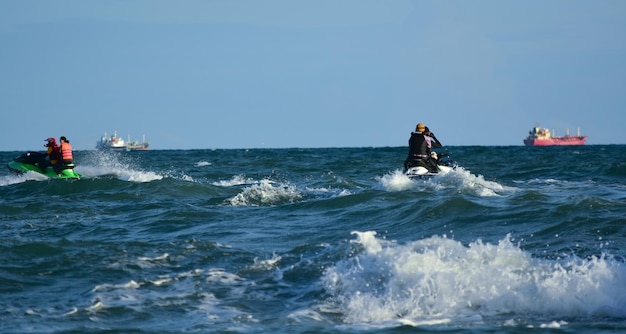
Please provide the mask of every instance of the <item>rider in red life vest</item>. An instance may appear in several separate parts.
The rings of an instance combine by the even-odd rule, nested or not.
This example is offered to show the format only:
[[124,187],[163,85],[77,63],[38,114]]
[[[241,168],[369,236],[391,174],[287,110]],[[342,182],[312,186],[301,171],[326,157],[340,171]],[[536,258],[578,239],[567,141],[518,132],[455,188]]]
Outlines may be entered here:
[[61,158],[60,153],[60,147],[56,143],[56,138],[51,137],[44,140],[48,142],[43,146],[47,148],[46,155],[48,158],[48,160],[44,160],[39,163],[40,169],[45,172],[46,167],[50,165],[56,167],[57,162]]

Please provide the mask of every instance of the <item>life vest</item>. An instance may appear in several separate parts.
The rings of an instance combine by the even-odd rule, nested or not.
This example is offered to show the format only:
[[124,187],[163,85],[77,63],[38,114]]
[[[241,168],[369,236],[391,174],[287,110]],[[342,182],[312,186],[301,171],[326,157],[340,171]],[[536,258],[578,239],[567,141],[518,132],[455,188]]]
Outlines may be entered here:
[[422,133],[418,132],[412,132],[409,141],[409,158],[428,158],[430,155],[430,143],[429,138]]
[[62,142],[61,147],[61,152],[62,160],[67,161],[72,161],[73,159],[72,151],[72,147],[70,143],[68,142]]
[[60,157],[60,147],[55,145],[56,146],[49,146],[47,150],[46,154],[48,154],[50,163],[54,165],[55,164],[56,164]]

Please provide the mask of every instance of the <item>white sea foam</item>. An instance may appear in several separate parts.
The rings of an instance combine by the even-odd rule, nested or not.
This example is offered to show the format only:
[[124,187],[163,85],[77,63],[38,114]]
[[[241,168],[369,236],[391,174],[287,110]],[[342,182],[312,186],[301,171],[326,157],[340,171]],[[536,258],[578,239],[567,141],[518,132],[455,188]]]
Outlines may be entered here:
[[401,245],[394,242],[376,238],[376,232],[354,232],[356,239],[352,241],[360,251],[354,256],[340,262],[325,272],[323,283],[330,294],[337,296],[333,300],[344,313],[344,322],[352,324],[378,324],[396,320],[403,324],[446,321],[478,321],[485,317],[512,314],[518,317],[534,318],[538,315],[551,317],[554,321],[547,322],[545,326],[552,328],[566,324],[560,321],[566,317],[605,316],[626,317],[626,267],[618,261],[602,257],[583,259],[574,256],[558,260],[537,259],[513,244],[508,236],[496,244],[483,243],[479,240],[466,246],[454,240],[436,236]]
[[78,308],[74,307],[70,310],[68,311],[63,315],[68,316],[78,313]]
[[290,183],[285,183],[273,181],[268,179],[256,180],[241,175],[237,175],[228,180],[217,181],[211,184],[222,187],[231,187],[245,185],[250,186],[244,188],[241,192],[227,202],[235,206],[268,206],[284,204],[300,201],[306,198],[329,198],[347,196],[352,194],[351,190],[329,187],[305,187],[301,189]]
[[568,324],[567,322],[563,321],[552,321],[552,322],[544,324],[542,324],[538,327],[543,328],[560,328],[563,326]]
[[0,177],[0,187],[2,186],[6,186],[25,182],[29,180],[42,180],[47,179],[46,177],[34,172],[28,172],[28,173],[20,175],[13,175],[13,174]]
[[87,308],[87,311],[92,312],[96,312],[103,308],[104,308],[104,304],[100,301],[95,301],[91,306]]
[[287,318],[290,321],[294,323],[299,323],[312,322],[317,324],[325,320],[324,319],[323,316],[319,313],[315,311],[308,309],[298,310],[288,315]]
[[305,190],[307,194],[313,195],[317,197],[327,198],[332,197],[339,197],[351,195],[352,193],[350,190],[346,189],[319,187],[315,188],[311,187],[306,187]]
[[195,165],[197,167],[202,167],[212,165],[212,163],[205,161],[198,161],[200,162],[196,162]]
[[253,206],[276,205],[284,203],[290,203],[301,199],[303,195],[298,191],[294,185],[275,184],[268,180],[263,180],[258,183],[246,188],[230,200],[230,204],[236,206]]
[[141,285],[132,279],[130,282],[119,284],[107,284],[97,285],[93,290],[93,292],[104,291],[122,289],[136,289],[140,287]]
[[227,187],[237,186],[244,185],[255,184],[259,183],[251,178],[246,178],[245,176],[241,175],[235,175],[237,176],[233,176],[230,180],[224,180],[213,182],[212,184],[216,186]]
[[11,174],[0,177],[0,186],[6,186],[14,184],[22,183],[28,181],[47,181],[51,179],[46,176],[33,171],[29,171],[22,174]]
[[461,167],[457,167],[449,172],[432,177],[420,179],[412,179],[407,176],[400,170],[395,170],[378,178],[383,189],[389,191],[401,191],[417,189],[429,189],[434,190],[453,189],[459,192],[469,192],[481,197],[488,196],[497,196],[503,193],[511,191],[515,189],[503,186],[496,182],[485,180],[482,175],[475,175]]
[[[195,293],[195,278],[204,275],[205,271],[201,269],[195,269],[187,272],[159,275],[157,278],[145,281],[131,281],[119,284],[105,284],[97,285],[92,291],[93,295],[92,305],[86,308],[86,312],[96,313],[109,308],[117,308],[124,307],[139,310],[149,305],[159,304],[162,308],[172,305],[178,305],[192,295],[194,300],[200,303],[195,310],[188,311],[186,317],[195,317],[212,321],[219,322],[242,314],[234,308],[217,306],[218,300],[212,293]],[[235,274],[230,273],[220,268],[214,268],[207,271],[206,281],[211,283],[230,288],[231,293],[238,295],[245,293],[246,281]],[[159,294],[154,292],[153,286],[160,286]]]
[[75,168],[76,172],[86,177],[98,177],[112,175],[123,181],[134,182],[149,182],[163,179],[163,176],[155,172],[138,170],[134,167],[131,158],[121,156],[115,152],[97,151],[88,157],[84,163],[78,164]]
[[458,167],[446,175],[442,176],[443,179],[454,185],[460,190],[466,190],[474,192],[477,196],[497,196],[504,192],[509,192],[515,190],[512,188],[503,186],[495,181],[489,181],[485,180],[484,176],[471,174],[470,172],[461,167]]
[[415,187],[416,183],[407,176],[400,170],[395,170],[390,173],[386,174],[378,179],[384,189],[388,191],[402,191],[411,189]]
[[226,284],[231,285],[237,282],[244,281],[241,277],[235,274],[227,272],[223,269],[219,268],[213,268],[208,271],[207,281],[209,282]]
[[254,258],[254,264],[250,266],[251,269],[260,270],[270,270],[275,268],[280,261],[281,261],[282,257],[276,254],[274,254],[272,258],[264,260],[258,260],[258,258]]
[[173,279],[169,277],[164,277],[166,278],[162,278],[151,281],[154,285],[159,286],[169,284]]
[[141,257],[137,258],[141,261],[150,262],[152,262],[167,260],[169,258],[169,254],[167,253],[165,253],[161,255],[153,258],[147,257]]
[[[148,182],[163,179],[163,176],[153,172],[147,171],[142,171],[134,170],[128,166],[114,165],[106,166],[80,165],[75,168],[75,171],[86,178],[91,177],[97,177],[109,175],[115,175],[118,179],[131,182]],[[29,171],[21,175],[9,175],[0,177],[0,186],[4,186],[29,181],[46,181],[51,178],[36,172]]]

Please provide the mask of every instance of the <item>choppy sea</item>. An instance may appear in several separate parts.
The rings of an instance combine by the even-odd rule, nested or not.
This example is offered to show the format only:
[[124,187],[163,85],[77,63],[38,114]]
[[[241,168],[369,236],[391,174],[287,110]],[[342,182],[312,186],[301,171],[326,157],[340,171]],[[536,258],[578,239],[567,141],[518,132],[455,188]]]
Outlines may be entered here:
[[[76,181],[46,179],[37,174],[13,175],[4,167],[0,175],[0,333],[8,333],[411,333],[420,332],[525,333],[529,332],[591,333],[626,332],[626,145],[591,145],[575,147],[448,147],[439,152],[448,154],[457,164],[455,171],[429,179],[410,180],[400,173],[407,147],[219,150],[156,150],[140,152],[75,151],[76,170],[84,176]],[[6,163],[23,152],[0,152],[0,160]]]

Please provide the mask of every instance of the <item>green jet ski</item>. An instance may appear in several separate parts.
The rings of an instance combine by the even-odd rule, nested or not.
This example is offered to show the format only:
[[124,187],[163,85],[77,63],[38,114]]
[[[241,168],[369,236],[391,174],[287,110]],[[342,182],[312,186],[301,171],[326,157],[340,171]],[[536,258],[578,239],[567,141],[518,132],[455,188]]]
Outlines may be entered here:
[[[17,174],[23,174],[27,172],[32,171],[51,178],[74,179],[78,179],[82,176],[74,171],[74,164],[63,164],[61,161],[62,166],[58,172],[45,161],[46,155],[47,154],[38,152],[27,152],[13,159],[8,165],[9,170]],[[42,169],[38,166],[47,166]]]

